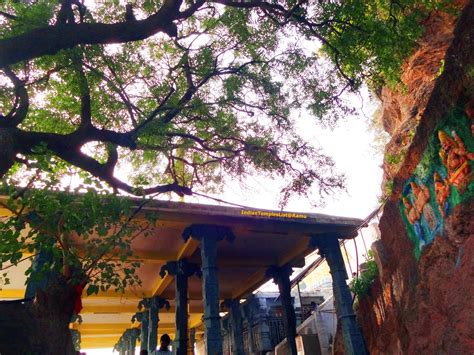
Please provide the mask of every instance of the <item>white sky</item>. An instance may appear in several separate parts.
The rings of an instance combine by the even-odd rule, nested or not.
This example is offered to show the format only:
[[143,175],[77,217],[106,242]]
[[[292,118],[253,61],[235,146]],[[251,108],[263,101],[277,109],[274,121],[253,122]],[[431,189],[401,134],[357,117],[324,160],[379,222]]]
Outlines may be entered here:
[[[346,191],[326,199],[326,206],[314,208],[307,199],[300,197],[292,198],[285,210],[328,214],[352,217],[364,218],[378,206],[378,200],[381,196],[382,166],[383,155],[381,150],[374,147],[374,141],[381,132],[376,132],[369,126],[378,104],[369,100],[367,92],[363,92],[363,99],[355,98],[351,101],[359,113],[358,117],[348,117],[338,123],[333,130],[319,127],[314,118],[302,116],[298,123],[299,133],[303,139],[323,148],[324,152],[335,160],[337,171],[346,175]],[[260,177],[250,177],[245,182],[246,188],[242,188],[238,182],[228,182],[223,194],[214,196],[225,201],[257,208],[278,210],[279,189],[278,182]],[[212,200],[201,198],[190,198],[186,197],[186,201],[213,204]]]

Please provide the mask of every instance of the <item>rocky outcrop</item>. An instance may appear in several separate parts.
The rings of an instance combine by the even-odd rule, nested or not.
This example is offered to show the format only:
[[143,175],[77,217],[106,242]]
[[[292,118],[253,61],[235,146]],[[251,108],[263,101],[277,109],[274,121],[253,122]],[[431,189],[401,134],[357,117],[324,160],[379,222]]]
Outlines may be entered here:
[[456,22],[454,15],[438,13],[432,15],[424,24],[427,30],[414,54],[405,64],[403,79],[407,89],[404,93],[383,89],[382,96],[384,100],[383,119],[386,130],[393,135],[388,147],[385,165],[385,179],[394,183],[380,220],[381,240],[384,252],[381,275],[372,287],[369,296],[359,301],[357,313],[370,354],[474,354],[474,129],[474,1],[458,3],[463,10]]
[[[437,11],[431,14],[422,24],[425,29],[424,34],[419,41],[414,53],[404,64],[401,79],[401,84],[396,88],[383,87],[380,96],[382,103],[382,115],[381,119],[383,127],[390,134],[391,139],[386,148],[386,158],[384,162],[385,181],[392,180],[400,168],[407,150],[412,141],[417,127],[426,110],[436,84],[446,65],[445,57],[448,49],[453,40],[455,27],[458,17],[454,13]],[[459,8],[465,7],[467,1],[455,1],[453,5]]]

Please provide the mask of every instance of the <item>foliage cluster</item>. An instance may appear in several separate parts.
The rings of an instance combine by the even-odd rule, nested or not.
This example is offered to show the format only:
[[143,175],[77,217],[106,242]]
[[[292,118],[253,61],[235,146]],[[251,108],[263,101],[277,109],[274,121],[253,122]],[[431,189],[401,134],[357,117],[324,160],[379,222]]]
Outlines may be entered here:
[[[82,193],[69,193],[35,189],[24,189],[20,190],[7,187],[2,192],[8,194],[8,199],[0,201],[0,206],[11,214],[0,221],[0,269],[7,271],[11,267],[32,259],[40,252],[48,256],[48,261],[35,269],[31,263],[26,272],[30,281],[39,281],[52,274],[62,274],[71,285],[87,284],[87,294],[110,289],[121,291],[128,287],[142,284],[135,271],[140,267],[140,261],[130,260],[132,255],[131,242],[139,236],[146,236],[151,219],[139,223],[133,219],[137,211],[131,200],[115,196],[104,191],[100,193],[91,188]],[[3,276],[5,282],[6,272]]]
[[[113,188],[139,195],[161,191],[188,194],[196,187],[213,191],[221,187],[225,177],[241,178],[256,172],[287,180],[287,185],[282,191],[282,205],[294,194],[322,196],[343,186],[343,178],[335,174],[333,161],[297,135],[295,127],[295,115],[307,109],[323,122],[331,124],[352,110],[343,100],[343,91],[356,91],[365,80],[375,87],[397,81],[401,63],[409,53],[422,30],[419,23],[428,12],[445,4],[441,0],[313,1],[218,1],[182,3],[176,0],[162,2],[136,1],[127,9],[117,1],[87,3],[64,1],[39,0],[35,1],[6,1],[1,6],[0,63],[5,69],[0,81],[0,111],[5,113],[0,121],[0,138],[14,140],[6,149],[5,160],[0,165],[0,176],[17,164],[30,168],[30,157],[38,145],[45,144],[44,154],[52,155],[109,183]],[[18,59],[9,58],[7,49],[20,39],[40,41],[49,34],[53,35],[64,27],[62,40],[44,52],[30,53],[28,46],[14,47]],[[143,22],[152,25],[153,19],[165,11],[169,12],[152,34],[141,34]],[[113,175],[115,167],[133,165],[126,183]],[[101,26],[86,39],[78,38],[81,31],[93,29],[96,24]],[[122,27],[122,37],[107,30],[112,23]],[[18,127],[20,131],[1,132],[2,127]],[[128,30],[136,30],[134,36],[126,36]]]
[[368,295],[371,286],[378,276],[378,268],[373,256],[373,252],[369,251],[365,261],[366,269],[361,273],[359,277],[354,278],[351,282],[350,287],[351,291],[360,299]]

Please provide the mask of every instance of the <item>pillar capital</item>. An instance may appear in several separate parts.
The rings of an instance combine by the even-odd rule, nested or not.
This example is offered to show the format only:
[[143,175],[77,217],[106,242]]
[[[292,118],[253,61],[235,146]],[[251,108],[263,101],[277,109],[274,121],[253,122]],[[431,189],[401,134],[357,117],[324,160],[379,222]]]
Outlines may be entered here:
[[138,303],[139,310],[148,310],[149,319],[148,322],[148,351],[153,354],[157,345],[157,335],[159,319],[159,310],[164,307],[168,310],[170,307],[169,302],[165,299],[158,296],[153,296],[155,297],[145,298]]
[[224,239],[231,242],[235,239],[235,235],[234,235],[229,227],[216,225],[200,224],[193,224],[185,229],[182,234],[184,241],[186,241],[190,238],[192,238],[200,241],[204,238],[211,238],[217,241]]
[[224,300],[223,300],[221,304],[221,307],[224,308],[224,307],[230,310],[231,310],[234,308],[239,306],[240,304],[240,300],[238,299],[232,299],[228,298]]
[[170,306],[169,302],[165,299],[158,296],[153,296],[155,297],[145,298],[138,302],[138,309],[141,310],[149,310],[153,309],[158,310],[165,307],[167,310],[171,307]]
[[138,338],[140,334],[140,330],[137,328],[129,328],[125,330],[124,335],[126,337]]
[[149,321],[149,312],[150,311],[146,310],[144,311],[138,312],[134,315],[133,315],[131,319],[132,323],[136,321],[137,319],[140,323],[140,350],[148,350],[148,343]]
[[273,279],[276,284],[278,284],[283,280],[289,279],[289,278],[293,272],[293,268],[288,264],[286,264],[282,266],[278,266],[274,265],[269,267],[266,272],[266,276]]
[[178,261],[168,261],[165,265],[161,266],[160,275],[163,279],[167,274],[174,276],[180,276],[189,277],[195,274],[196,276],[201,277],[202,273],[200,268],[198,264],[188,262],[185,258]]
[[132,316],[131,321],[132,323],[136,321],[140,322],[141,323],[148,320],[148,310],[143,310],[145,311],[141,311],[137,312]]
[[311,236],[310,240],[309,241],[309,247],[310,247],[314,249],[319,249],[319,254],[324,257],[324,255],[328,247],[338,247],[339,245],[339,235],[334,233],[326,233],[324,234]]

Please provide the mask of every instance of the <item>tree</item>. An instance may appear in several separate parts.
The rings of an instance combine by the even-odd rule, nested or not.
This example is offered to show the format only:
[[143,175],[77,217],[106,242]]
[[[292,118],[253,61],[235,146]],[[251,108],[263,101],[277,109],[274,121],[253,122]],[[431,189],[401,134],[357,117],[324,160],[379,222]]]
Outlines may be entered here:
[[[349,110],[340,97],[345,90],[356,90],[365,79],[377,86],[382,82],[395,80],[401,64],[420,32],[417,20],[438,1],[307,1],[217,0],[211,1],[139,0],[124,6],[115,1],[85,3],[77,0],[38,0],[34,1],[5,1],[0,8],[0,67],[2,71],[0,105],[0,175],[37,168],[39,157],[56,167],[59,157],[65,168],[74,166],[106,182],[114,189],[137,195],[175,191],[179,195],[191,194],[196,185],[210,189],[219,185],[226,174],[240,177],[257,172],[283,176],[289,182],[282,195],[283,204],[293,193],[306,194],[312,186],[324,194],[342,186],[344,180],[333,172],[333,161],[296,135],[294,112],[307,107],[317,116],[332,122]],[[116,176],[115,169],[129,164],[134,168],[128,181]],[[324,52],[332,61],[332,65],[322,56]]]
[[82,307],[81,296],[84,287],[89,294],[110,290],[123,291],[128,287],[140,286],[141,282],[136,273],[142,262],[132,257],[131,243],[137,237],[146,236],[155,219],[141,212],[147,200],[134,201],[92,189],[82,194],[77,194],[34,189],[9,189],[9,200],[0,202],[1,206],[11,212],[11,217],[0,220],[0,287],[8,282],[8,269],[34,257],[32,265],[27,268],[28,281],[25,300],[21,302],[0,302],[0,352],[7,354],[30,353],[44,354],[73,353],[72,343],[69,325],[74,315],[78,315]]

